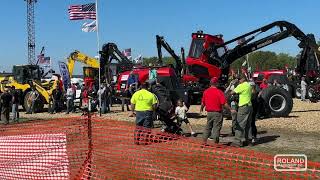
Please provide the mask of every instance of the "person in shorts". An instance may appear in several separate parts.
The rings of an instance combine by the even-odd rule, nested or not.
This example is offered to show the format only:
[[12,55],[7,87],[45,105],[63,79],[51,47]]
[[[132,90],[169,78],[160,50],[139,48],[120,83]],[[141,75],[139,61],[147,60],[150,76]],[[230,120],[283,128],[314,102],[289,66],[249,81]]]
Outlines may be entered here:
[[188,109],[185,104],[183,100],[181,99],[180,98],[177,102],[177,106],[175,110],[175,113],[177,117],[177,121],[179,126],[181,126],[182,122],[185,122],[188,127],[190,131],[192,136],[195,136],[196,133],[194,132],[190,123],[187,117],[187,113]]

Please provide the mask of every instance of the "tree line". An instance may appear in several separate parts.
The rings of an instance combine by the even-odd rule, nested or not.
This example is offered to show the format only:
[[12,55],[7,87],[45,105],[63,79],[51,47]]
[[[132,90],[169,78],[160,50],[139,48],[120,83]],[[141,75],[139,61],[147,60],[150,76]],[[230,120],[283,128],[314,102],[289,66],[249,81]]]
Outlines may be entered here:
[[[258,51],[251,53],[248,55],[249,63],[250,66],[252,71],[262,70],[275,69],[283,69],[287,66],[289,68],[294,69],[297,63],[297,58],[286,53],[277,53],[269,51]],[[239,69],[241,70],[243,64],[246,60],[246,56],[243,57],[238,59],[231,64],[231,68],[235,70]],[[157,57],[146,57],[148,58],[143,58],[143,62],[142,60],[143,65],[156,64],[156,63],[158,59]],[[171,57],[163,57],[163,63],[168,65],[172,63],[175,67],[175,60]]]

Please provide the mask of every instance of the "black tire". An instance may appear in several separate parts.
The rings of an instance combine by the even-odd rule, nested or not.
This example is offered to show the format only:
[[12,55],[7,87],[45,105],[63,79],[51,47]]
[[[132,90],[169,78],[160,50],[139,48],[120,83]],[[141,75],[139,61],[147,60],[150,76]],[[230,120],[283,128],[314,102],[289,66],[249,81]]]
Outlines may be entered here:
[[[29,100],[29,96],[30,96],[32,92],[30,91],[28,92],[27,92],[24,98],[23,106],[26,112],[28,112],[31,107],[31,101]],[[44,105],[43,101],[41,97],[39,97],[35,104],[35,112],[42,112],[44,107]]]
[[273,117],[284,117],[288,116],[291,112],[293,107],[293,100],[291,95],[284,89],[279,87],[271,86],[262,91],[261,97],[262,97],[264,101],[268,112],[270,112],[270,115]]

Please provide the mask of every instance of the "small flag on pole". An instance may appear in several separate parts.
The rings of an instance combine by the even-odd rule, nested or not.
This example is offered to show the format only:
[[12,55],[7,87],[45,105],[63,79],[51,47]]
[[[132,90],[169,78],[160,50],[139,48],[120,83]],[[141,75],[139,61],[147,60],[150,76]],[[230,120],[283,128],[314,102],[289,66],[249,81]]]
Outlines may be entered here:
[[127,48],[129,49],[126,49],[121,53],[129,59],[131,58],[131,48]]
[[69,16],[70,20],[76,20],[91,19],[95,20],[96,18],[96,10],[95,3],[88,3],[90,4],[78,5],[73,5],[69,6],[68,13],[69,11]]
[[50,64],[50,57],[44,57],[40,59],[39,64],[44,64],[42,65],[46,64],[46,65]]
[[91,23],[85,22],[82,26],[82,31],[85,32],[96,32],[96,26],[97,28],[96,24],[96,20],[92,21]]

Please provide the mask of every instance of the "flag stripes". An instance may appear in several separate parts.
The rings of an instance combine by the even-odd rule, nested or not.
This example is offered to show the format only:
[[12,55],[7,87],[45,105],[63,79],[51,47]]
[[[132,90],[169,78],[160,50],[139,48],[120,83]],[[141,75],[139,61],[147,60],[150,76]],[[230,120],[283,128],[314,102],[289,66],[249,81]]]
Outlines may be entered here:
[[91,19],[95,20],[96,18],[96,10],[95,3],[88,3],[90,4],[78,5],[73,5],[69,6],[68,13],[69,11],[69,19],[72,20],[76,20]]

